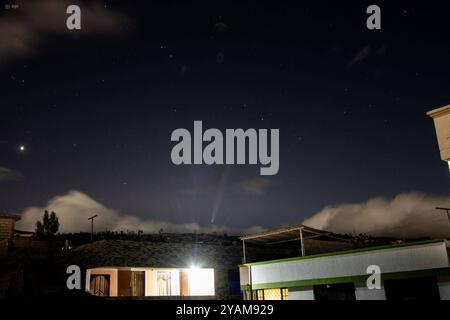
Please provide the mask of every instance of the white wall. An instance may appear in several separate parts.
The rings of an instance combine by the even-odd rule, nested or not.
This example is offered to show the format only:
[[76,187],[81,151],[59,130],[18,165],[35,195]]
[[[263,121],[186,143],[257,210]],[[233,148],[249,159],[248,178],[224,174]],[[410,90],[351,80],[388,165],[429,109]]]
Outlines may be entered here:
[[350,254],[320,257],[315,258],[282,262],[257,265],[251,266],[252,280],[253,285],[269,283],[343,277],[366,275],[367,266],[374,265],[380,266],[382,273],[404,272],[449,267],[449,260],[444,242],[438,242],[413,246],[392,248],[381,250],[374,250]]
[[[446,160],[450,159],[450,105],[430,112],[433,114],[434,121],[440,152],[442,160]],[[438,110],[437,115],[434,113]]]
[[90,290],[90,282],[91,270],[89,269],[86,270],[85,285],[85,291],[89,292]]
[[386,295],[385,290],[383,286],[382,285],[380,289],[371,289],[373,290],[368,289],[366,284],[364,283],[357,283],[359,284],[355,284],[355,292],[356,300],[386,300]]
[[175,296],[179,296],[180,294],[180,270],[172,270],[171,275],[171,294]]
[[297,287],[289,288],[288,296],[288,300],[314,300],[314,294],[313,287],[309,286],[311,287]]
[[239,268],[240,276],[240,283],[241,285],[245,285],[249,284],[249,271],[250,267],[243,266]]

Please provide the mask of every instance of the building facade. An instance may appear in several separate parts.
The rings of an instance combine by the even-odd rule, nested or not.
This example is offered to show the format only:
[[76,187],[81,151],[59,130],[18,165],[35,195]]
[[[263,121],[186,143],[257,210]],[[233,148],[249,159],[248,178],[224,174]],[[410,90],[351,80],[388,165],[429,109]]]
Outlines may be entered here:
[[[242,247],[237,239],[232,244],[184,243],[175,242],[155,241],[103,240],[76,247],[69,252],[65,258],[65,265],[78,265],[83,272],[82,285],[87,291],[100,296],[119,297],[131,296],[150,297],[197,297],[201,296],[210,299],[242,300],[242,293],[240,289],[239,269],[238,265],[242,263]],[[264,258],[287,257],[279,254],[279,250],[269,250],[265,248],[251,247],[246,249],[249,258],[259,257],[259,261]],[[91,289],[96,285],[101,288],[100,293],[98,289]],[[97,277],[93,283],[94,275],[100,275],[105,277]],[[160,287],[164,282],[166,289]]]
[[183,297],[187,298],[200,297],[204,299],[210,298],[215,296],[214,277],[214,269],[210,268],[126,268],[105,267],[107,268],[96,268],[87,270],[86,275],[86,291],[93,295],[105,297]]
[[11,214],[1,213],[0,214],[0,240],[8,239],[12,239],[14,235],[15,224],[19,219],[20,221],[20,216]]
[[[449,252],[450,242],[446,240],[436,240],[420,242],[399,244],[300,257],[243,264],[240,268],[240,275],[241,287],[244,293],[244,299],[251,300],[397,300],[432,299],[450,300],[450,269]],[[368,286],[367,281],[372,274],[372,270],[380,270],[380,287],[373,289]]]
[[11,246],[12,240],[14,236],[15,224],[19,219],[20,221],[20,216],[11,214],[3,213],[0,212],[0,257],[4,256],[8,253],[8,248]]
[[450,105],[448,105],[428,112],[427,115],[433,119],[435,126],[436,134],[438,142],[440,152],[440,156],[442,160],[447,162],[450,171]]

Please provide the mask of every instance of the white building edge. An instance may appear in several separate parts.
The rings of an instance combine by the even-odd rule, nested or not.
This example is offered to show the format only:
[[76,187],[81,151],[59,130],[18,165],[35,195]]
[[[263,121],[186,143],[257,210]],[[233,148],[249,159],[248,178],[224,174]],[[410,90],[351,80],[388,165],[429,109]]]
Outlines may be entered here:
[[450,171],[450,105],[449,105],[427,112],[427,115],[433,119],[435,127],[437,139],[439,147],[441,160],[446,161],[448,165]]
[[[240,266],[240,276],[241,286],[246,300],[261,300],[284,299],[293,300],[336,299],[365,300],[406,299],[433,299],[450,300],[450,263],[449,252],[450,242],[446,240],[431,240],[418,242],[398,244],[299,257],[251,263],[246,263]],[[367,270],[369,266],[377,266],[380,270],[381,287],[377,289],[369,289],[366,282],[369,276]]]

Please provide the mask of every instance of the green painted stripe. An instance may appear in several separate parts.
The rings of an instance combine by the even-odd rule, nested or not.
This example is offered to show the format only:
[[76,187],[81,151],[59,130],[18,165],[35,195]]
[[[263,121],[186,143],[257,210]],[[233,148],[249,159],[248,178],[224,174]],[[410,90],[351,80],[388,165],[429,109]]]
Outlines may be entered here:
[[296,257],[273,260],[242,264],[238,267],[243,267],[260,265],[277,263],[295,261],[311,259],[325,257],[342,255],[362,253],[367,252],[381,250],[387,250],[391,249],[407,247],[416,246],[430,245],[438,243],[442,243],[445,241],[441,239],[437,240],[429,240],[414,242],[398,244],[393,244],[381,246],[356,249],[342,251],[338,251],[320,254],[306,256],[300,257]]
[[[291,281],[256,284],[251,285],[241,285],[241,290],[250,290],[250,286],[254,290],[262,289],[283,288],[296,287],[331,284],[346,283],[351,283],[366,282],[370,274],[363,275],[344,277],[314,279]],[[387,273],[381,275],[382,280],[403,279],[421,277],[444,275],[450,275],[450,268],[440,268],[436,269],[431,269],[412,271],[405,272]]]

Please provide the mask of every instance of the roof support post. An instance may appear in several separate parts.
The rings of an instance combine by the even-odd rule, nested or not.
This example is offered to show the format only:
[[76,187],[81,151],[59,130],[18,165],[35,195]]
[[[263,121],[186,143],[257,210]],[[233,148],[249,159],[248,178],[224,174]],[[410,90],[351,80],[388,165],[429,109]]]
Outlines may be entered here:
[[299,229],[300,239],[301,255],[304,256],[305,256],[305,251],[304,242],[302,229],[304,228],[301,228]]
[[245,264],[246,262],[246,253],[245,240],[242,240],[243,248],[243,256],[242,263]]

